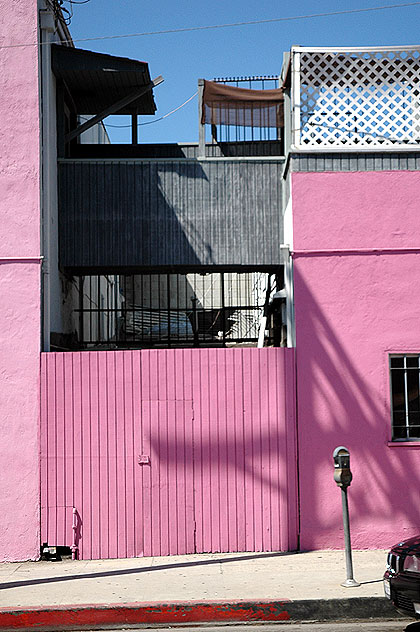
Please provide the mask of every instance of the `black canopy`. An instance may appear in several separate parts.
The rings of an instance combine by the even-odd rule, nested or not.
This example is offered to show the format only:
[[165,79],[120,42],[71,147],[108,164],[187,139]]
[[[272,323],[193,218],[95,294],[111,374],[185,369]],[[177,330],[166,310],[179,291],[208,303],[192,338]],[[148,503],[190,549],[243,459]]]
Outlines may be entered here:
[[[151,80],[147,63],[130,59],[69,47],[52,44],[52,68],[55,76],[64,82],[76,109],[76,114],[84,114],[93,115],[103,111],[114,103],[119,101],[137,89],[150,84]],[[154,114],[156,110],[152,89],[116,113],[121,114]]]

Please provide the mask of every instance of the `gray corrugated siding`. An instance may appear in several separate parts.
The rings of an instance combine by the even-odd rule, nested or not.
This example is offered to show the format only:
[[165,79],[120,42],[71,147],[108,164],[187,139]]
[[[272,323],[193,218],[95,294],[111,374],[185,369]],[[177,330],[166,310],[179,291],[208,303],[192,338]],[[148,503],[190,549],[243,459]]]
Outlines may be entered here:
[[292,157],[292,171],[297,172],[357,171],[361,172],[368,171],[411,170],[420,170],[420,152],[399,153],[395,152],[373,153],[358,153],[347,152],[345,153],[294,154]]
[[59,165],[60,182],[60,263],[63,268],[107,268],[135,266],[237,265],[269,265],[281,263],[280,246],[283,238],[281,204],[281,174],[284,161],[243,160],[117,162],[103,162],[64,161]]

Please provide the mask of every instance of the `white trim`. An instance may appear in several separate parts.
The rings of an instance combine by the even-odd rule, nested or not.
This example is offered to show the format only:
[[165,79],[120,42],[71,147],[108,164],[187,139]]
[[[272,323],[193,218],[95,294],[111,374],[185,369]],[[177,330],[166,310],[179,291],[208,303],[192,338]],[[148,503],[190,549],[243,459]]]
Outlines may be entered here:
[[291,108],[292,112],[291,119],[291,139],[292,147],[300,141],[300,128],[301,124],[300,120],[301,114],[301,105],[300,82],[300,53],[292,50],[291,67]]
[[311,47],[291,46],[291,52],[316,52],[320,53],[337,52],[341,53],[350,52],[377,52],[409,51],[416,50],[420,51],[420,45],[404,45],[400,46],[380,46],[358,47]]

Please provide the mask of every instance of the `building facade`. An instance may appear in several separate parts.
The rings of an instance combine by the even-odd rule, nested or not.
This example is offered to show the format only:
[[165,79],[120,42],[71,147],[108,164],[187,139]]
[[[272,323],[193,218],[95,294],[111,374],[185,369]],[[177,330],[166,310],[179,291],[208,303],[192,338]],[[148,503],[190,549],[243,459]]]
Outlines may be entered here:
[[344,445],[350,450],[354,480],[349,492],[354,547],[382,548],[417,531],[420,517],[415,501],[419,480],[417,465],[419,450],[419,340],[418,307],[414,289],[420,272],[418,202],[420,153],[416,152],[419,130],[418,107],[418,48],[368,49],[308,49],[296,47],[291,53],[293,135],[290,140],[290,179],[293,234],[289,233],[293,260],[296,349],[300,508],[300,542],[303,550],[343,546],[338,492],[331,477],[331,456],[335,446]]
[[[4,47],[0,52],[2,70],[0,107],[2,124],[1,141],[1,227],[0,279],[2,299],[0,308],[3,325],[0,336],[2,385],[0,394],[1,420],[1,460],[2,464],[1,491],[3,518],[1,530],[1,556],[2,560],[35,559],[39,556],[39,392],[40,378],[39,367],[41,308],[41,253],[40,238],[41,216],[40,193],[41,182],[40,163],[40,95],[38,53],[38,15],[35,5],[29,11],[27,2],[14,3],[13,11],[3,6],[0,12]],[[13,47],[24,42],[34,44],[20,48]]]
[[[212,551],[301,550],[343,547],[340,495],[333,480],[332,452],[339,444],[350,448],[354,481],[350,489],[353,544],[359,548],[383,548],[417,531],[419,517],[415,502],[420,474],[415,460],[420,449],[419,332],[415,283],[420,270],[418,241],[419,131],[418,48],[366,49],[293,49],[285,57],[281,76],[199,82],[199,143],[141,146],[136,135],[138,116],[155,112],[154,93],[162,78],[152,79],[146,63],[75,49],[56,4],[40,1],[28,10],[22,1],[0,15],[7,37],[2,48],[2,182],[0,260],[2,295],[1,373],[2,465],[0,504],[3,517],[0,559],[9,560],[37,559],[44,550],[62,546],[77,558],[126,557]],[[110,145],[100,122],[110,113],[132,116],[132,145]]]

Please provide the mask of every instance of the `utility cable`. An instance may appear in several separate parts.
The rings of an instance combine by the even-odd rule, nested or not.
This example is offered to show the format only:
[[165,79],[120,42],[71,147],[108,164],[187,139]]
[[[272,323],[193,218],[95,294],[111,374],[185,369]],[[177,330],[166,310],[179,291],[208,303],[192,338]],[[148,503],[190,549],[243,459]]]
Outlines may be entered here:
[[[62,44],[76,42],[99,41],[156,35],[171,34],[236,27],[254,25],[292,21],[353,14],[370,12],[401,8],[411,7],[420,5],[420,1],[410,2],[357,9],[350,9],[346,10],[285,17],[246,21],[213,25],[209,25],[171,29],[115,35],[81,38],[74,39],[61,42]],[[23,43],[1,46],[0,49],[26,47],[44,45],[45,43]]]
[[[154,120],[142,123],[138,123],[138,126],[142,126],[151,124],[156,123],[168,117],[178,111],[196,97],[199,91],[197,91],[183,103],[179,106],[166,114]],[[118,128],[131,128],[131,125],[117,125],[105,123],[103,124],[107,127]]]

